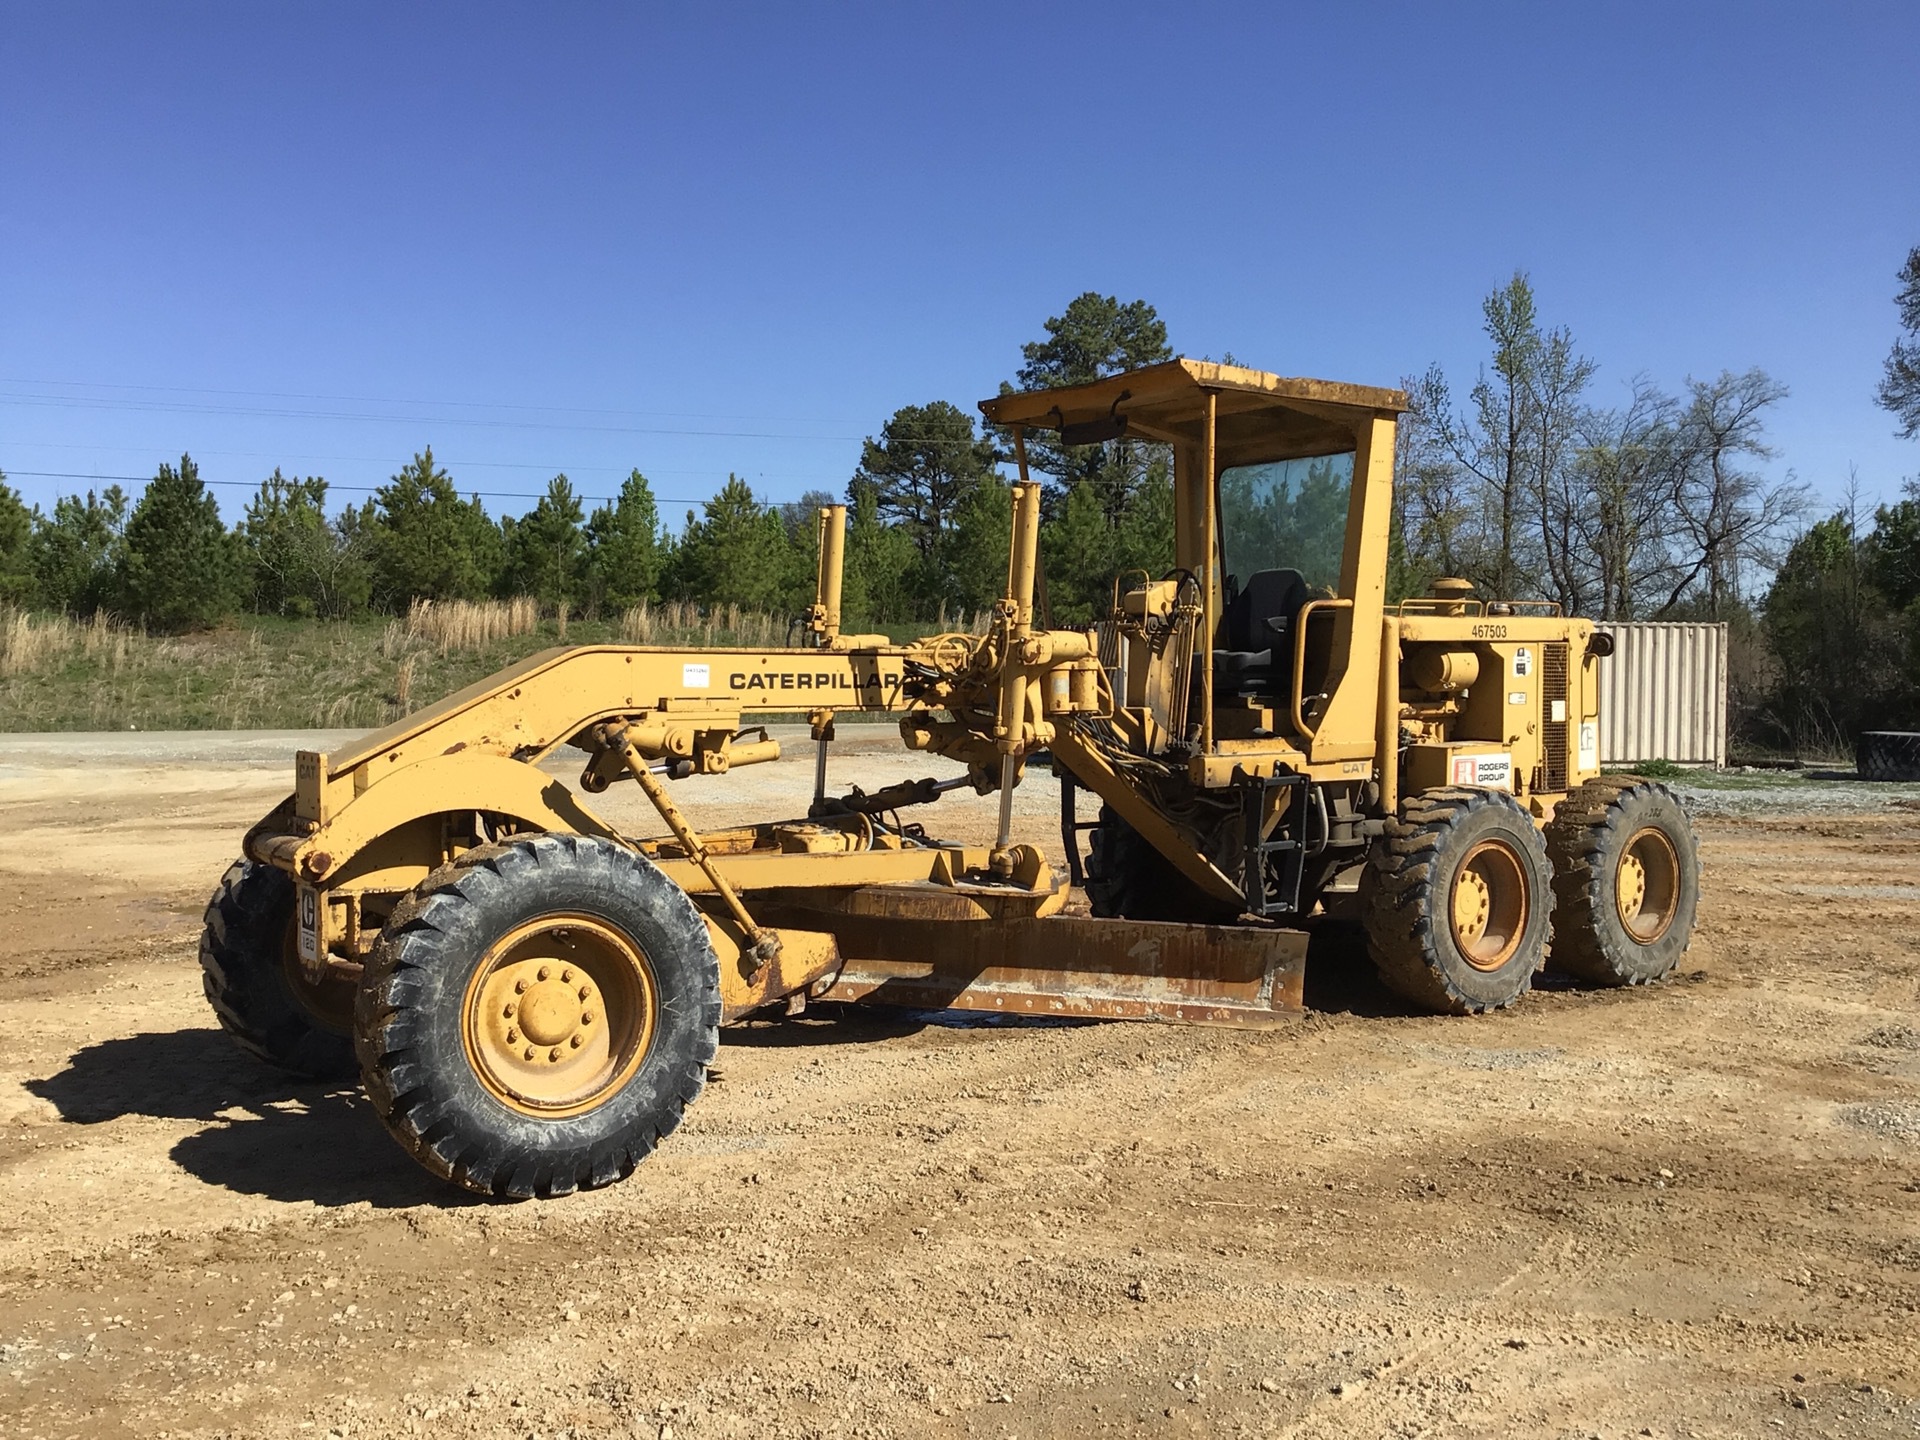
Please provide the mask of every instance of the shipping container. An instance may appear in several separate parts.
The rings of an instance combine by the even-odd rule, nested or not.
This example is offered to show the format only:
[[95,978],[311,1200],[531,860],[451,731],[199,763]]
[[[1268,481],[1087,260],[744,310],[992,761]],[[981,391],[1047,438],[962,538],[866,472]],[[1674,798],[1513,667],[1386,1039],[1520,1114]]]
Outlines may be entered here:
[[1599,661],[1601,762],[1608,767],[1661,759],[1684,765],[1721,767],[1726,764],[1728,721],[1728,644],[1726,623],[1608,622],[1597,626],[1615,639],[1615,653]]

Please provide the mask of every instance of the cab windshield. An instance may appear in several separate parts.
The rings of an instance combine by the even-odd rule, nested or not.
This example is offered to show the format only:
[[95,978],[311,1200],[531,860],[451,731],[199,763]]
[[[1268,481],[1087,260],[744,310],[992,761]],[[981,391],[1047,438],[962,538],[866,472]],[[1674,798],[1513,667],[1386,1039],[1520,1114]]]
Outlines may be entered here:
[[1334,591],[1339,583],[1351,489],[1353,457],[1350,453],[1231,467],[1220,474],[1219,503],[1225,571],[1243,585],[1257,571],[1285,568],[1299,571],[1309,586]]

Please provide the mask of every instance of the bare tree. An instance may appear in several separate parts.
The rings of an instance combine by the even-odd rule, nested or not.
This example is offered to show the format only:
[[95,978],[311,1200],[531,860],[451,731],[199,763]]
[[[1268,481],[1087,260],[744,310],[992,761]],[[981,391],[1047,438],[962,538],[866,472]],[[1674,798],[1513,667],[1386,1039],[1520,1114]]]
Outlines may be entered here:
[[1532,288],[1526,275],[1519,273],[1483,301],[1484,328],[1494,347],[1490,371],[1483,369],[1470,394],[1470,414],[1454,413],[1443,381],[1431,370],[1427,387],[1431,422],[1439,446],[1475,494],[1481,520],[1471,544],[1458,547],[1464,568],[1492,594],[1512,596],[1548,586],[1569,610],[1580,606],[1573,526],[1582,504],[1574,489],[1571,462],[1580,396],[1594,373],[1594,363],[1576,354],[1570,332],[1540,330]]
[[1756,367],[1738,375],[1726,370],[1713,381],[1688,380],[1688,400],[1677,421],[1681,460],[1674,493],[1676,540],[1690,560],[1679,567],[1664,603],[1653,613],[1656,619],[1669,614],[1694,592],[1709,618],[1722,618],[1742,597],[1743,567],[1775,565],[1784,536],[1806,512],[1806,493],[1792,478],[1773,484],[1741,463],[1773,458],[1776,452],[1765,442],[1766,411],[1788,395],[1787,389]]
[[1448,385],[1438,366],[1432,366],[1422,375],[1402,378],[1411,408],[1403,415],[1396,433],[1396,516],[1410,567],[1424,578],[1461,574],[1465,568],[1471,507],[1465,492],[1464,472],[1452,459],[1444,428],[1452,403]]
[[1675,569],[1670,528],[1680,467],[1676,401],[1642,376],[1633,380],[1628,401],[1622,408],[1590,408],[1581,421],[1581,443],[1575,462],[1585,504],[1573,520],[1579,547],[1597,592],[1595,612],[1603,619],[1633,619],[1644,590],[1669,584]]

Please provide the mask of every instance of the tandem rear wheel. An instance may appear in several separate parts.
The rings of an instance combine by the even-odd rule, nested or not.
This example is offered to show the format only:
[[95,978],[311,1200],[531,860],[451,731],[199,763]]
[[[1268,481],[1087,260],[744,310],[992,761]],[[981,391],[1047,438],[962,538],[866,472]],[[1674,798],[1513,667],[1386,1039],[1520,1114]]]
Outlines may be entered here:
[[1362,909],[1369,950],[1384,983],[1404,998],[1431,1012],[1469,1014],[1511,1006],[1526,993],[1545,956],[1551,925],[1551,870],[1546,843],[1527,812],[1505,791],[1441,787],[1409,798],[1374,847],[1362,880]]
[[1643,985],[1670,973],[1690,943],[1698,906],[1700,865],[1692,824],[1676,795],[1656,782],[1629,776],[1597,778],[1566,796],[1542,834],[1515,798],[1503,792],[1463,788],[1435,789],[1409,798],[1372,851],[1360,891],[1369,949],[1384,982],[1404,998],[1431,1011],[1466,1015],[1516,1004],[1543,965],[1595,985]]
[[1667,786],[1635,776],[1609,776],[1586,783],[1561,802],[1545,834],[1554,865],[1555,933],[1551,962],[1554,968],[1589,983],[1612,986],[1644,985],[1671,972],[1691,942],[1700,892],[1700,865],[1697,840],[1683,805]]

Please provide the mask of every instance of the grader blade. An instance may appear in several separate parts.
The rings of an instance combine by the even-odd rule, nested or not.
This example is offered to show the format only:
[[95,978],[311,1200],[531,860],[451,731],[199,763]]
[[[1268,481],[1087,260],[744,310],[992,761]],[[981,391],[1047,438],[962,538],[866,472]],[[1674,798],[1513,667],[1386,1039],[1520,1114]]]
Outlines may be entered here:
[[925,1009],[953,1009],[1016,1014],[1248,1026],[1270,1025],[1301,1009],[1308,935],[1296,930],[999,913],[989,899],[932,886],[875,886],[844,895],[828,914],[816,909],[807,922],[835,934],[844,964],[836,982],[819,998]]

